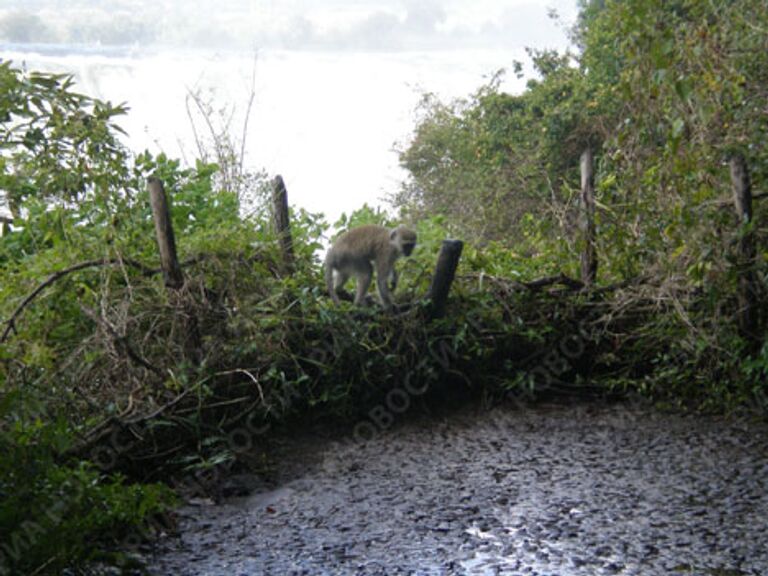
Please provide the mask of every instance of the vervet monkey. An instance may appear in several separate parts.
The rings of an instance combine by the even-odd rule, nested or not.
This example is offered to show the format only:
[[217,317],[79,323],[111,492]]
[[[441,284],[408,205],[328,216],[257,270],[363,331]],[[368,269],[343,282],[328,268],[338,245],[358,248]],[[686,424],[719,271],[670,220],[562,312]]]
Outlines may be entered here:
[[356,278],[356,295],[354,301],[355,305],[361,305],[364,301],[370,285],[374,268],[376,272],[378,293],[383,306],[389,310],[392,306],[390,290],[394,290],[397,284],[397,275],[393,265],[400,256],[410,256],[416,243],[416,233],[412,230],[402,226],[392,229],[376,225],[364,225],[345,232],[334,242],[325,259],[325,278],[328,291],[335,304],[339,303],[338,291],[352,275]]

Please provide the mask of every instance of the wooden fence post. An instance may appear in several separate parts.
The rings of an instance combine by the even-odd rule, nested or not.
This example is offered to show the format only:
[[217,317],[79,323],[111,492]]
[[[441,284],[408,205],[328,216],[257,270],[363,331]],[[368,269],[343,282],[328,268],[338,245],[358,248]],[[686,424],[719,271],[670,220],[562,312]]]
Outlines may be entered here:
[[293,273],[295,268],[295,261],[290,224],[287,191],[283,178],[279,175],[274,178],[272,190],[273,214],[274,227],[280,246],[282,257],[283,272],[289,275]]
[[180,289],[184,286],[184,277],[178,260],[169,207],[162,180],[151,176],[148,180],[148,187],[157,241],[160,254],[162,272],[165,284],[169,291],[169,299],[177,309],[177,313],[182,315],[182,342],[185,358],[194,363],[199,363],[202,347],[201,338],[196,315],[190,301],[186,299]]
[[736,153],[730,160],[730,172],[734,204],[739,223],[739,237],[737,262],[738,284],[739,326],[740,331],[744,337],[755,342],[757,335],[758,317],[757,294],[757,281],[754,270],[756,251],[754,231],[741,229],[752,221],[753,217],[751,184],[749,172],[744,156]]
[[432,303],[431,314],[432,318],[438,318],[444,316],[447,299],[455,274],[463,248],[463,242],[459,240],[444,240],[441,247],[429,292],[429,298]]
[[148,187],[151,205],[163,276],[167,288],[177,289],[182,288],[184,281],[182,271],[178,261],[169,208],[162,181],[155,177],[149,177],[148,182]]
[[580,203],[581,213],[579,221],[584,247],[581,256],[581,280],[587,287],[593,284],[596,278],[598,264],[595,246],[596,233],[594,221],[595,207],[594,184],[594,163],[591,148],[587,148],[582,154],[580,159],[581,179],[581,190]]

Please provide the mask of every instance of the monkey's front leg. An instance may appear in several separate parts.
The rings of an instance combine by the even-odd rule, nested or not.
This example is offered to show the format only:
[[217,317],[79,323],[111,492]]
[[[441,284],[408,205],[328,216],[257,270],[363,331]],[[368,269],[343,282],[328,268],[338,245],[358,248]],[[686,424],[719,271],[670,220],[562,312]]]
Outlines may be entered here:
[[390,310],[393,308],[393,304],[388,285],[388,281],[394,272],[393,266],[394,262],[385,262],[378,265],[376,273],[377,290],[382,304],[386,310]]
[[393,268],[389,276],[389,289],[392,293],[396,290],[398,282],[398,275],[397,271]]

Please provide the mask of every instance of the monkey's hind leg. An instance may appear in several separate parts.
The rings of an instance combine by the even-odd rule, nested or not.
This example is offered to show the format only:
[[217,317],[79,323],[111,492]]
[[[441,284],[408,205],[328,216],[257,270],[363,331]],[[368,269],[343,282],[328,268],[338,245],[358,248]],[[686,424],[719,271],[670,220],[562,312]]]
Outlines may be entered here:
[[[345,272],[338,270],[334,270],[333,273],[332,281],[330,290],[331,294],[330,294],[335,303],[339,304],[339,293],[344,291],[342,289],[347,282],[349,278],[349,274]],[[349,297],[347,294],[346,296],[348,299]]]
[[373,273],[373,269],[370,263],[366,263],[366,265],[356,271],[356,294],[354,303],[359,306],[364,304],[367,293],[371,283]]

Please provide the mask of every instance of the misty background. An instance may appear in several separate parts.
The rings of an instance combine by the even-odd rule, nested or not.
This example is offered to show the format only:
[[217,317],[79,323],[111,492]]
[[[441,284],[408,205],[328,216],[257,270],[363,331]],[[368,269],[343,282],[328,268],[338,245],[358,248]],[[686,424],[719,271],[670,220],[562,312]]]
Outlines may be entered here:
[[[128,133],[127,145],[133,150],[163,151],[191,162],[197,154],[185,100],[190,91],[204,94],[231,123],[233,132],[241,133],[250,93],[255,95],[246,137],[246,166],[284,175],[292,202],[315,212],[324,212],[331,221],[365,202],[376,204],[387,194],[396,191],[405,175],[398,165],[395,147],[406,143],[416,123],[418,103],[425,91],[446,99],[468,96],[500,69],[511,69],[515,61],[528,62],[524,47],[564,50],[569,45],[568,30],[576,18],[576,0],[532,2],[525,0],[360,0],[217,0],[121,0],[26,0],[21,7],[18,1],[0,0],[0,57],[32,70],[74,73],[80,91],[111,102],[127,102],[132,111],[120,123]],[[501,86],[512,93],[522,91],[526,79],[506,74]]]

